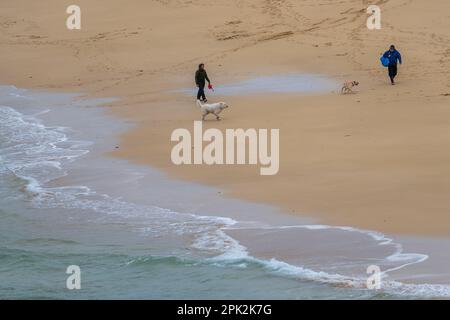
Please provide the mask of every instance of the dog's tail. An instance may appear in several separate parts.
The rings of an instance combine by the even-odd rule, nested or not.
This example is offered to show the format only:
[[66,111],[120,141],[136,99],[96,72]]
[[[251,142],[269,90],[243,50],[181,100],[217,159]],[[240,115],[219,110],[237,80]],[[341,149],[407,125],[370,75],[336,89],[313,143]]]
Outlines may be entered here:
[[198,98],[196,102],[198,107],[201,108],[202,106],[202,104],[200,100]]

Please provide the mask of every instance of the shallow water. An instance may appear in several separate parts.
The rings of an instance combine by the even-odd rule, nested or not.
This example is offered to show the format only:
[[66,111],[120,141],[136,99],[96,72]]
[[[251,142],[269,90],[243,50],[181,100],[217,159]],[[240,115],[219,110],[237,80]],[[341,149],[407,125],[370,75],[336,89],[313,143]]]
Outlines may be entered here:
[[[309,93],[313,94],[318,93],[326,93],[337,89],[339,84],[336,80],[322,75],[314,74],[285,74],[283,75],[261,76],[233,83],[226,83],[215,86],[214,92],[208,91],[209,94],[214,94],[228,96],[236,96],[273,93]],[[196,89],[184,89],[176,91],[192,95],[196,95]]]
[[[408,291],[398,283],[389,282],[384,291],[364,290],[366,266],[377,262],[385,270],[419,262],[425,255],[404,253],[399,244],[381,234],[348,228],[339,228],[317,225],[313,221],[283,216],[273,208],[220,197],[216,189],[170,179],[160,172],[151,168],[132,165],[125,161],[100,155],[114,149],[118,143],[112,138],[131,125],[105,115],[104,109],[91,107],[110,100],[80,100],[74,95],[36,93],[11,87],[0,87],[0,160],[0,298],[244,298],[302,299],[315,298],[386,298],[415,296],[414,287]],[[66,267],[75,264],[82,269],[82,290],[70,291],[65,288]],[[421,294],[425,297],[445,295],[447,288],[430,286]]]

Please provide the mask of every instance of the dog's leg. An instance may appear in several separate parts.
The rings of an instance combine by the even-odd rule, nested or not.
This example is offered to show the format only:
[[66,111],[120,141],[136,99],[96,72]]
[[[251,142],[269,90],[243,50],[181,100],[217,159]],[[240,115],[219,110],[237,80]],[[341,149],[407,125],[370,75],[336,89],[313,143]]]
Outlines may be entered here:
[[220,120],[220,119],[219,115],[214,112],[212,113],[216,116],[216,120]]

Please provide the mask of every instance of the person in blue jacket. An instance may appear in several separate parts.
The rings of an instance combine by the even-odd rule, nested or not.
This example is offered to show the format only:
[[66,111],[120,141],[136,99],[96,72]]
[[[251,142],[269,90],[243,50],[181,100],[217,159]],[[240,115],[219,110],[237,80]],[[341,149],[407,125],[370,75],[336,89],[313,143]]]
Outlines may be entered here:
[[397,73],[397,63],[398,61],[401,65],[402,64],[402,60],[400,52],[397,51],[394,45],[391,45],[389,50],[384,53],[383,57],[389,59],[388,71],[392,86],[393,85],[395,84],[394,78],[396,77]]

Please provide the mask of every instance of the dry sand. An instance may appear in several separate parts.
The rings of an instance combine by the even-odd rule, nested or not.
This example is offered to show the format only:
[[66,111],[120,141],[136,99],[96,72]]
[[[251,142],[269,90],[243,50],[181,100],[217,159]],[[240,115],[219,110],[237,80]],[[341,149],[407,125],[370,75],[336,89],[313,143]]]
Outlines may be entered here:
[[[49,0],[34,1],[18,0],[3,0],[0,5],[0,83],[23,87],[82,92],[95,96],[123,98],[120,102],[111,106],[111,111],[136,123],[137,127],[124,135],[120,147],[113,155],[162,168],[172,176],[221,187],[230,196],[277,205],[294,214],[316,217],[325,223],[360,227],[392,233],[448,236],[450,232],[450,2],[446,0],[423,1],[419,0],[381,0],[370,2],[382,8],[382,30],[370,31],[365,26],[368,1],[354,0],[333,1],[323,0],[193,0],[123,1],[117,0],[75,1],[82,9],[82,31],[70,31],[65,28],[66,9],[73,1]],[[174,166],[170,160],[170,134],[174,128],[191,128],[199,113],[192,97],[171,93],[171,89],[193,86],[193,74],[199,62],[204,62],[215,86],[261,75],[308,72],[327,74],[340,80],[358,80],[361,84],[356,95],[343,96],[333,93],[319,95],[281,94],[226,98],[232,109],[225,111],[222,122],[208,121],[204,127],[231,128],[280,128],[280,173],[275,176],[260,176],[256,166]],[[378,57],[393,42],[404,56],[404,65],[399,68],[398,86],[389,86],[385,69],[380,67]]]

